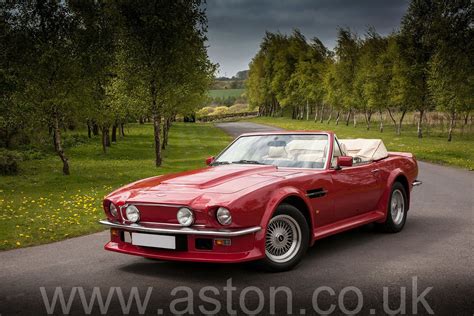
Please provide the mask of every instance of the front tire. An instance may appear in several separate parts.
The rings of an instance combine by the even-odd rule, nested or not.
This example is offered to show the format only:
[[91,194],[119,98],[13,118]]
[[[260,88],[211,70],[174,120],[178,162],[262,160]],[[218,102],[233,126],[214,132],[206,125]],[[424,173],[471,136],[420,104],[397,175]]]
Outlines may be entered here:
[[274,213],[267,226],[265,237],[265,257],[261,262],[265,269],[272,272],[280,272],[290,270],[299,263],[308,248],[309,242],[309,227],[305,217],[296,207],[288,204],[281,204]]
[[405,224],[407,218],[408,204],[407,194],[404,186],[399,182],[395,182],[392,187],[390,197],[388,202],[386,219],[384,223],[380,225],[381,230],[388,233],[396,233],[400,232],[403,228]]

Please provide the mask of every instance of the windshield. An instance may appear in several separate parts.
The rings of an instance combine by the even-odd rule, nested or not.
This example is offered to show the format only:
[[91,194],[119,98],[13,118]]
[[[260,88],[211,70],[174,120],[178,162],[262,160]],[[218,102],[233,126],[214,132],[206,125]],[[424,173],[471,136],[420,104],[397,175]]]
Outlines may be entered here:
[[313,134],[283,135],[268,135],[246,136],[240,137],[213,162],[213,165],[236,163],[247,164],[267,164],[282,167],[313,168],[324,168],[326,162],[328,149],[328,136],[324,134]]

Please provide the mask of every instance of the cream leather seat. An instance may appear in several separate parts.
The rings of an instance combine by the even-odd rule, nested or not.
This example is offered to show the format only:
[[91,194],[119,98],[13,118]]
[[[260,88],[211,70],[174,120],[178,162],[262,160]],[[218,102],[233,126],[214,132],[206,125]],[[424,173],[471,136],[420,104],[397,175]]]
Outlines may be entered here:
[[269,148],[268,155],[263,157],[264,160],[291,160],[284,146],[270,146]]

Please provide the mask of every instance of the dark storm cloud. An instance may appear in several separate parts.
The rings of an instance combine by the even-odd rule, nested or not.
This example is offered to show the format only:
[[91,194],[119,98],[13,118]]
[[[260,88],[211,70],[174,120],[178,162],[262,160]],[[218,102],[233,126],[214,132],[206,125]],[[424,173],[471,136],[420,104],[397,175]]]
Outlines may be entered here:
[[209,22],[209,53],[212,60],[220,64],[220,75],[233,76],[237,71],[248,68],[248,63],[258,50],[259,44],[266,30],[276,32],[289,33],[296,28],[300,29],[307,38],[318,37],[330,48],[334,47],[338,26],[349,27],[354,31],[362,35],[369,26],[374,26],[381,34],[387,34],[398,28],[401,18],[405,12],[408,5],[408,1],[376,0],[312,0],[253,0],[207,0],[207,14]]

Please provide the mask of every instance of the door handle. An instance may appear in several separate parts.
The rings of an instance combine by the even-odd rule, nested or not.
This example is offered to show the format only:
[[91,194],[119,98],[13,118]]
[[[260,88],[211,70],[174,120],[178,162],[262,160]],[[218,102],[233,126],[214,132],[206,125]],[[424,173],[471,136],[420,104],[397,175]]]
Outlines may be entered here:
[[376,173],[380,171],[380,169],[374,169],[370,172],[375,173]]

